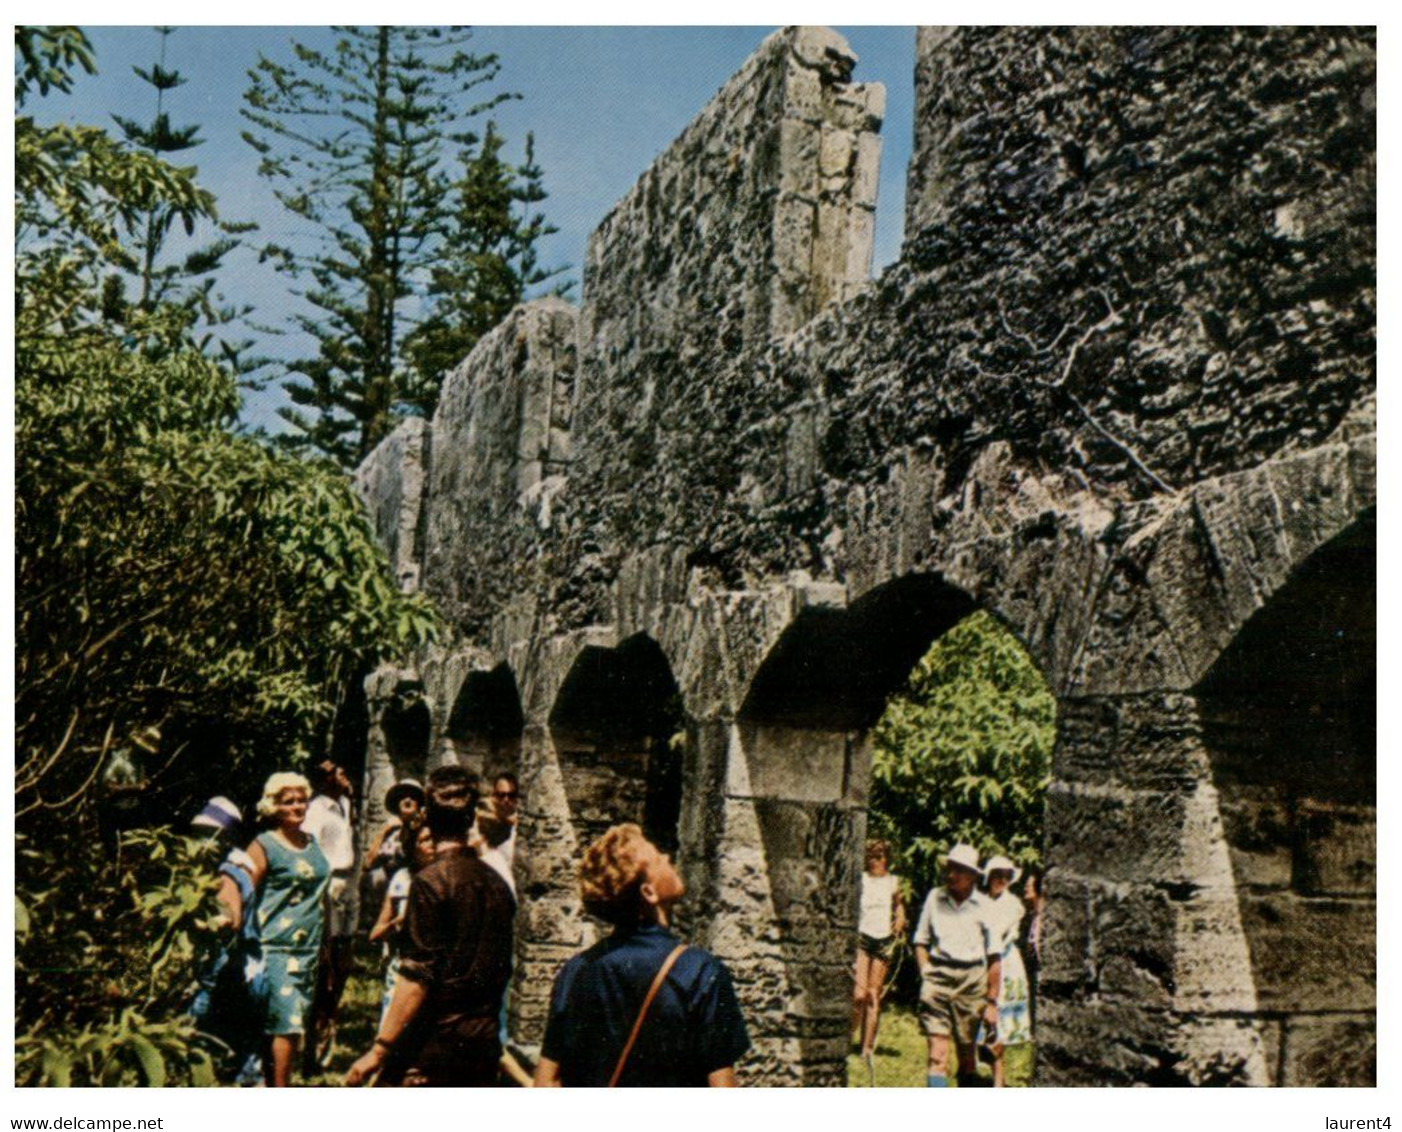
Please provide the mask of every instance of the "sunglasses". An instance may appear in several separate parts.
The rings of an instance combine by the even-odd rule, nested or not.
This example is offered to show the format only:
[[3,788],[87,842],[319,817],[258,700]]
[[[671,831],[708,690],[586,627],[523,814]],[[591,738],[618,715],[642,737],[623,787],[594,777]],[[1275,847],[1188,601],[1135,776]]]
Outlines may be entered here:
[[518,798],[518,791],[503,791],[499,790],[494,792],[494,797],[505,800],[514,800]]

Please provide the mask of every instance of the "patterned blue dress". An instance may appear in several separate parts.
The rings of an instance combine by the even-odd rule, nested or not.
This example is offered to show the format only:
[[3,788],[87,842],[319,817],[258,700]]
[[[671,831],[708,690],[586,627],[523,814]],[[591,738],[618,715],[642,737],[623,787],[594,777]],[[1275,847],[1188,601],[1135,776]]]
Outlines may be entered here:
[[331,867],[313,837],[302,850],[295,850],[273,832],[264,832],[256,839],[268,861],[255,914],[264,973],[265,998],[264,1033],[273,1036],[292,1036],[304,1033],[316,982],[317,961],[323,934],[323,899],[331,877]]

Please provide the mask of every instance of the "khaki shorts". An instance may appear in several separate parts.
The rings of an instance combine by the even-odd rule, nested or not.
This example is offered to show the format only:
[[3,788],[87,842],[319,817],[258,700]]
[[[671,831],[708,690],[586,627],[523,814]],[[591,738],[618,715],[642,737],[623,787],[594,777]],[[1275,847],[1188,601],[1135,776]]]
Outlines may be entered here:
[[971,1049],[975,1044],[984,1009],[988,970],[982,964],[966,967],[954,967],[936,964],[930,973],[923,975],[919,1007],[919,1018],[923,1032],[928,1036],[952,1037],[959,1049]]
[[329,939],[343,939],[354,935],[358,923],[359,901],[358,886],[352,883],[350,877],[338,874],[333,876],[327,891],[326,904],[326,934]]

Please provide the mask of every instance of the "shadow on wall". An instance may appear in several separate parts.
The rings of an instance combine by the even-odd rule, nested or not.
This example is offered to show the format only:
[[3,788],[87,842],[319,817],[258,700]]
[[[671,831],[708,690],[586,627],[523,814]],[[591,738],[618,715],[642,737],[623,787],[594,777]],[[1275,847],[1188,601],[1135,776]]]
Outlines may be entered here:
[[1376,1084],[1376,512],[1370,512],[1312,556],[1243,628],[1198,688],[1205,741],[1209,749],[1247,937],[1270,1082],[1290,1086]]

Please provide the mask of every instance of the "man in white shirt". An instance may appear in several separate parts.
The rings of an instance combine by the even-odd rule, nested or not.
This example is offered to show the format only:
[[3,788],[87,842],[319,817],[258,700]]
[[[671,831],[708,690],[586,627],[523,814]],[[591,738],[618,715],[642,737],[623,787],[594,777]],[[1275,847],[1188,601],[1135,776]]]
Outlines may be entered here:
[[922,976],[919,1017],[928,1041],[927,1086],[946,1087],[949,1041],[954,1040],[958,1062],[958,1083],[963,1088],[987,1083],[976,1074],[976,1042],[980,1021],[991,1030],[996,1025],[999,982],[1001,975],[998,942],[990,926],[984,901],[975,888],[980,875],[979,855],[970,845],[958,844],[944,858],[945,885],[931,890],[924,903],[913,940],[915,957]]
[[307,1061],[324,1064],[331,1056],[340,999],[352,967],[352,944],[358,918],[358,894],[351,783],[346,770],[329,757],[308,766],[308,776],[316,792],[308,805],[302,830],[314,836],[333,872],[326,899],[324,945],[314,1005],[312,1039],[306,1043]]

